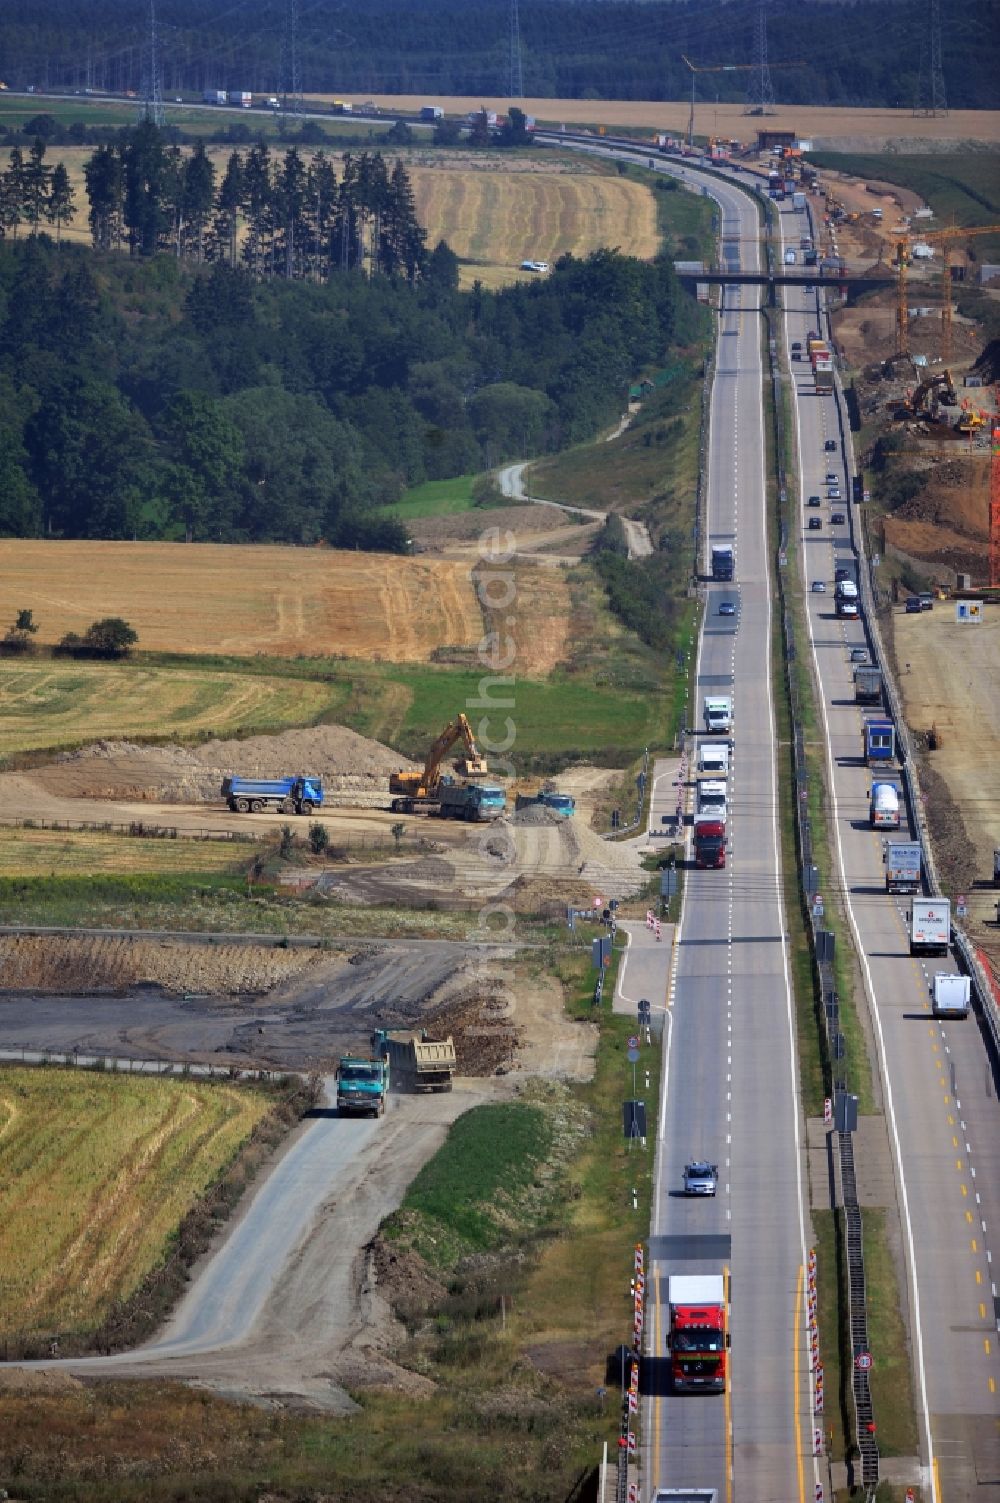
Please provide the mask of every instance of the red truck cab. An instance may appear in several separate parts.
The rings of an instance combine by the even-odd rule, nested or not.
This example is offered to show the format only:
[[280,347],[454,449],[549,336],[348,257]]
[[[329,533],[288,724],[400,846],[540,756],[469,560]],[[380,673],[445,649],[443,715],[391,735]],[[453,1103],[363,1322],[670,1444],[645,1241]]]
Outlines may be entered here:
[[695,863],[698,868],[724,868],[726,864],[726,839],[725,826],[722,822],[714,820],[701,820],[696,823],[694,830],[694,845]]

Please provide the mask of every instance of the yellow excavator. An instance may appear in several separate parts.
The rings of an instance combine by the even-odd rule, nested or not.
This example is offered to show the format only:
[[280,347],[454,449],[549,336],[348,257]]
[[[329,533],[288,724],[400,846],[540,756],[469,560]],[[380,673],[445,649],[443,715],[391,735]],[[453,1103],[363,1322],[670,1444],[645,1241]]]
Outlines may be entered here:
[[938,404],[949,406],[957,405],[958,399],[951,372],[946,369],[938,373],[924,377],[919,383],[913,392],[895,412],[895,418],[900,421],[918,417],[927,417],[932,420],[936,419],[936,409]]
[[488,775],[487,763],[478,750],[469,721],[464,713],[460,713],[449,723],[432,744],[422,771],[401,770],[390,775],[389,791],[393,796],[391,807],[393,812],[411,813],[420,805],[436,801],[442,781],[442,766],[449,751],[460,740],[464,745],[465,755],[454,762],[455,771],[465,778],[482,778]]

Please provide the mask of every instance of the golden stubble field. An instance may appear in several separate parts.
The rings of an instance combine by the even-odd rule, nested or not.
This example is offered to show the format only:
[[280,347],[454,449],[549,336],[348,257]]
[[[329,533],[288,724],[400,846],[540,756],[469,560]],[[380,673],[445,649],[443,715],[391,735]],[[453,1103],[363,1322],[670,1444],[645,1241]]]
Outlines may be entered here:
[[[411,177],[419,222],[426,228],[428,247],[444,238],[465,264],[461,274],[465,286],[477,279],[491,288],[524,277],[519,264],[525,259],[553,261],[566,252],[581,256],[607,246],[647,260],[655,254],[659,244],[654,197],[645,185],[606,174],[584,162],[486,152],[480,155],[385,148],[386,158],[403,160]],[[90,244],[83,167],[93,148],[53,147],[48,154],[53,162],[63,161],[76,189],[77,219],[62,232],[67,241]],[[214,147],[208,149],[220,181],[232,147]],[[340,174],[341,151],[335,149],[326,152]],[[314,152],[312,147],[301,149],[307,159]],[[271,146],[276,159],[284,148]]]
[[269,1109],[266,1097],[230,1087],[59,1070],[0,1068],[0,1140],[3,1168],[0,1190],[0,1328],[6,1335],[44,1335],[91,1330],[116,1302],[128,1297],[160,1259],[166,1241],[195,1201],[212,1184]]
[[69,631],[81,632],[98,617],[121,616],[139,633],[139,649],[284,657],[334,655],[392,662],[426,662],[440,645],[475,647],[483,635],[482,613],[466,564],[389,555],[281,546],[26,540],[0,540],[0,621],[9,622],[19,608],[30,607],[40,628],[39,641],[52,644]]

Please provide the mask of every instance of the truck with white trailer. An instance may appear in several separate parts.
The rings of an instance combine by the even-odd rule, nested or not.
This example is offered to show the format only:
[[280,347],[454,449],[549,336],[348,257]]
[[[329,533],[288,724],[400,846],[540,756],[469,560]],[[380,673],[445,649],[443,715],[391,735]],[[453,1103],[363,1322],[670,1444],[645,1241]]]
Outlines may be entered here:
[[931,991],[932,997],[932,1012],[935,1017],[948,1017],[963,1018],[967,1017],[970,1009],[971,983],[969,976],[947,973],[936,973],[933,978]]
[[920,893],[922,882],[922,849],[919,842],[905,841],[889,841],[886,847],[884,859],[886,892]]
[[951,925],[950,900],[943,898],[920,899],[913,897],[909,915],[909,949],[911,955],[924,954],[944,955],[948,953],[951,941]]
[[696,784],[696,804],[695,819],[706,818],[725,824],[727,820],[727,785],[725,781],[713,779],[703,779]]
[[871,827],[878,829],[898,829],[900,824],[900,790],[898,785],[890,781],[879,780],[873,782],[870,795],[869,818]]

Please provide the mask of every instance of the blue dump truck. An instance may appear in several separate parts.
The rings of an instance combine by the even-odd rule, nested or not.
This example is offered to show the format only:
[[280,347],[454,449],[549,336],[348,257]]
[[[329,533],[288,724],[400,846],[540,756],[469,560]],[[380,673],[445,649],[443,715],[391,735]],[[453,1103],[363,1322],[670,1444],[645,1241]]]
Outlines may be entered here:
[[254,780],[228,775],[223,780],[221,792],[231,811],[243,813],[274,810],[287,814],[307,815],[324,803],[323,786],[320,778],[298,775],[276,780]]
[[552,790],[543,790],[533,795],[517,794],[514,807],[519,811],[529,808],[539,807],[553,811],[568,819],[575,814],[575,800],[572,795]]
[[339,1115],[368,1115],[378,1117],[384,1114],[386,1097],[389,1087],[390,1063],[387,1057],[368,1058],[364,1057],[346,1056],[340,1059],[336,1075],[337,1083],[337,1107]]
[[503,789],[497,784],[478,782],[466,784],[442,781],[438,794],[440,817],[462,819],[471,822],[485,822],[498,818],[506,812],[506,797]]

